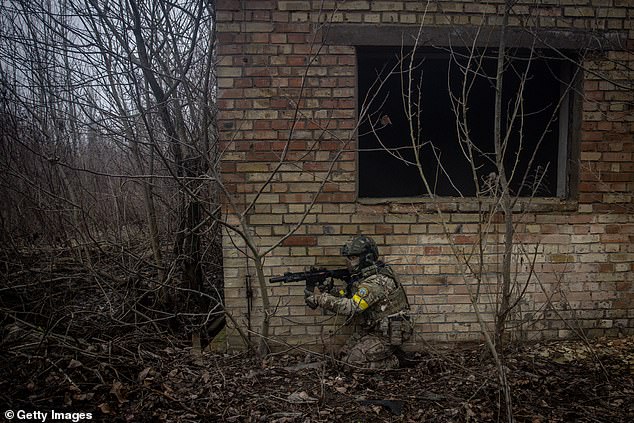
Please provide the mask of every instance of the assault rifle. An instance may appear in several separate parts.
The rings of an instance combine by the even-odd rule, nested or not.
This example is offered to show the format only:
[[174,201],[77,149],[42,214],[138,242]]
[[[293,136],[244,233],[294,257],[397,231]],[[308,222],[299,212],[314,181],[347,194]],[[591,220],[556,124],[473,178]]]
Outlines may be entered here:
[[346,296],[350,296],[350,286],[352,281],[352,277],[348,269],[344,268],[330,270],[321,268],[321,269],[311,267],[310,271],[298,272],[287,272],[282,276],[278,276],[270,278],[270,283],[285,283],[306,281],[306,291],[313,292],[315,287],[316,287],[322,292],[330,291],[333,287],[334,283],[333,278],[342,280],[346,282]]

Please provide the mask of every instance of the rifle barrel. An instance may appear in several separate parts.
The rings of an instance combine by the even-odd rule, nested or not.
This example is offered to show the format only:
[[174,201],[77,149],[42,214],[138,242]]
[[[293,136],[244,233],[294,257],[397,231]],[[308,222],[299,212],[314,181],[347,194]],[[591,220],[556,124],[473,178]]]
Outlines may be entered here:
[[284,275],[280,276],[271,277],[269,280],[270,283],[277,283],[281,282],[284,283],[305,281],[307,278],[314,277],[332,277],[340,279],[345,279],[349,277],[348,269],[342,268],[344,269],[334,269],[332,270],[324,269],[312,271],[298,272],[295,273],[291,272],[286,272]]
[[276,283],[283,282],[287,279],[286,278],[285,276],[279,276],[277,277],[273,277],[269,279],[270,284],[271,283]]
[[312,274],[309,272],[299,272],[295,273],[287,272],[283,276],[279,276],[270,278],[270,283],[276,283],[283,282],[281,283],[297,282],[305,280]]

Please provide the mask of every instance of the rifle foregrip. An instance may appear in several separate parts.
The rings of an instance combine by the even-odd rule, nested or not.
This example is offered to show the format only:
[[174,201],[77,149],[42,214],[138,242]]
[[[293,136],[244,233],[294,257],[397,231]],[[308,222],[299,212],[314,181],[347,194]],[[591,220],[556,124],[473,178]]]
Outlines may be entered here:
[[298,282],[302,281],[306,279],[306,274],[302,272],[296,273],[295,273],[288,272],[281,276],[279,276],[273,277],[269,279],[270,283],[277,283],[281,282],[283,283]]

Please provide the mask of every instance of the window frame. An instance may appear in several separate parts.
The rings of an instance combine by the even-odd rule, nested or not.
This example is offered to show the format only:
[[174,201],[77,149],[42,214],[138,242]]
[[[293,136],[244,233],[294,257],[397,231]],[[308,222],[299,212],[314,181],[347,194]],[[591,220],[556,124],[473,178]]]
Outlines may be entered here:
[[[520,198],[547,199],[557,198],[561,200],[570,200],[572,190],[570,185],[573,180],[570,173],[570,159],[569,152],[572,148],[574,130],[575,119],[579,119],[579,113],[575,113],[571,103],[580,89],[580,80],[573,80],[575,66],[566,60],[554,57],[551,59],[541,59],[547,62],[551,60],[560,67],[559,74],[555,77],[558,81],[559,93],[555,96],[562,99],[557,112],[557,127],[552,129],[556,132],[557,145],[555,149],[557,156],[556,174],[548,177],[550,182],[553,186],[553,195],[520,196]],[[376,60],[382,61],[384,57],[386,62],[392,60],[396,49],[375,48],[377,50],[370,50],[365,46],[357,46],[355,50],[357,66],[356,78],[357,118],[358,118],[362,100],[366,97],[367,92],[361,92],[361,80],[366,80],[367,86],[367,74],[362,74],[362,67],[359,61]],[[384,199],[388,200],[395,199],[402,201],[410,201],[429,198],[426,194],[413,195],[404,197],[392,196],[362,196],[361,189],[363,182],[361,170],[362,156],[362,149],[356,148],[356,174],[357,198],[361,201]],[[439,59],[443,61],[447,60],[451,61],[450,54],[446,48],[440,49],[419,48],[417,54],[422,61]],[[435,200],[473,199],[478,197],[473,194],[466,194],[462,197],[443,194],[436,194]],[[357,133],[357,147],[361,139],[361,135]],[[431,97],[436,98],[437,92],[430,92]],[[452,168],[451,163],[444,163],[446,168]],[[474,108],[479,104],[475,103],[470,106]],[[528,150],[524,153],[529,155],[532,153]],[[519,61],[525,56],[519,55]],[[494,60],[494,56],[490,57],[489,61]],[[368,134],[364,136],[372,136]]]
[[[415,45],[425,47],[461,47],[496,48],[503,31],[500,27],[476,26],[430,26],[422,28],[416,25],[387,25],[345,24],[331,24],[327,29],[322,30],[322,40],[326,45],[407,47],[414,45],[414,40],[419,39]],[[523,210],[566,211],[577,210],[578,204],[579,167],[581,137],[583,72],[580,68],[575,74],[567,103],[568,124],[559,130],[566,132],[567,142],[558,144],[563,154],[558,154],[559,160],[564,162],[566,170],[558,173],[557,197],[521,198],[517,201],[517,207]],[[534,48],[576,51],[582,48],[586,51],[611,49],[622,50],[624,45],[624,35],[618,32],[605,32],[599,36],[596,32],[568,29],[543,29],[507,28],[505,32],[506,47],[511,48]],[[403,203],[412,205],[418,210],[436,210],[439,203],[443,209],[451,211],[478,211],[476,197],[461,198],[449,197],[438,197],[432,200],[428,197],[401,197],[369,198],[359,197],[358,186],[359,182],[358,173],[359,160],[357,150],[356,170],[357,202],[363,204],[394,204]],[[356,95],[357,103],[357,117],[359,98],[357,73]],[[401,211],[408,207],[395,207]],[[559,113],[567,113],[563,109]]]

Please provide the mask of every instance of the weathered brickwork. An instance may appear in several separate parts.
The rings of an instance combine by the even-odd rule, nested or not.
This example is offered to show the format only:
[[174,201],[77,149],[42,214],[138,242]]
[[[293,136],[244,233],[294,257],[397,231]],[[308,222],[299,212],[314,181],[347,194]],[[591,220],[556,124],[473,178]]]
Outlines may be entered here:
[[[357,117],[355,46],[323,42],[329,29],[341,25],[375,26],[377,32],[382,25],[419,27],[489,27],[502,24],[502,1],[425,1],[218,0],[218,122],[222,143],[222,180],[232,199],[225,204],[224,215],[228,224],[238,225],[238,214],[251,204],[245,217],[259,247],[266,249],[296,227],[265,260],[266,276],[314,266],[343,266],[338,249],[349,237],[361,233],[374,236],[386,260],[401,274],[412,305],[417,329],[415,340],[451,341],[480,339],[480,335],[467,284],[474,284],[455,257],[456,248],[467,253],[478,240],[478,210],[473,200],[445,201],[441,218],[427,202],[369,202],[357,199],[356,127]],[[590,52],[584,62],[580,88],[580,122],[571,157],[577,169],[571,199],[536,200],[516,224],[518,248],[528,252],[536,265],[533,273],[525,260],[519,264],[519,281],[531,278],[511,324],[527,339],[569,337],[580,331],[591,336],[634,332],[634,121],[632,83],[634,79],[634,6],[630,0],[519,0],[508,22],[514,28],[526,27],[616,34],[624,44],[618,49]],[[272,334],[281,341],[312,347],[337,343],[344,334],[332,317],[305,308],[302,289],[299,285],[269,286],[274,311]],[[237,234],[226,231],[224,238],[225,294],[227,309],[241,326],[258,331],[262,315],[254,265],[242,253],[245,244]],[[493,321],[495,275],[500,271],[499,256],[491,249],[484,258],[485,279],[481,288],[480,307],[487,321]],[[491,246],[503,239],[500,223],[489,236]],[[242,343],[233,330],[228,339],[234,347]],[[253,296],[252,309],[247,311],[249,294]]]

